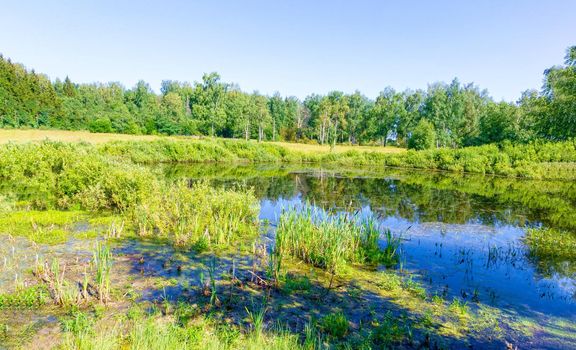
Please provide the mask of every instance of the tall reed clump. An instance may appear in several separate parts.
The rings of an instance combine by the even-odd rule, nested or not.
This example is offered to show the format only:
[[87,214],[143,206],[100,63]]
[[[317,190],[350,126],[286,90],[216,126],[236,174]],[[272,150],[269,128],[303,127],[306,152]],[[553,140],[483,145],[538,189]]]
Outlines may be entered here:
[[47,261],[42,265],[37,265],[34,272],[35,276],[40,279],[41,282],[45,284],[49,291],[51,297],[55,304],[65,307],[81,304],[82,296],[77,284],[66,279],[67,273],[67,265],[64,263],[62,264],[55,258],[50,265]]
[[326,213],[310,205],[306,205],[300,209],[291,209],[283,212],[280,218],[276,233],[276,243],[273,254],[277,261],[281,261],[284,256],[289,255],[326,270],[333,276],[346,264],[377,264],[382,263],[389,266],[394,265],[398,260],[398,249],[400,241],[387,231],[387,246],[382,250],[379,245],[380,232],[375,218],[371,217],[362,217],[358,214],[350,214],[346,213],[336,214]]
[[112,255],[109,246],[101,243],[102,242],[97,242],[93,255],[93,261],[96,271],[95,280],[98,298],[101,302],[105,303],[110,300],[111,284],[110,280],[111,276],[112,261]]
[[258,202],[252,190],[213,188],[205,182],[200,182],[189,186],[188,182],[181,181],[175,184],[170,184],[154,195],[149,196],[148,200],[134,208],[132,215],[138,233],[142,236],[150,236],[171,241],[176,245],[186,247],[206,248],[215,245],[226,245],[234,243],[238,238],[255,235],[258,231]]

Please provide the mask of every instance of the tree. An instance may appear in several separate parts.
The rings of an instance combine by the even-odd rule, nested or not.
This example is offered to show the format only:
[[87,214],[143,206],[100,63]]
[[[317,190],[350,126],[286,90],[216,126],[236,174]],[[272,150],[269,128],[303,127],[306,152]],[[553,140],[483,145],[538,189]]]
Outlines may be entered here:
[[220,76],[215,72],[204,74],[201,83],[196,83],[190,98],[191,109],[193,117],[203,123],[202,130],[205,133],[214,136],[222,132],[226,119],[226,114],[223,108],[224,104],[223,102],[227,88],[226,84],[220,82]]
[[421,150],[433,148],[436,142],[435,137],[436,135],[433,124],[423,118],[417,125],[414,129],[408,143],[408,148],[410,149]]
[[348,112],[346,115],[346,119],[347,129],[346,131],[349,143],[357,143],[358,139],[361,134],[361,127],[365,119],[367,114],[370,107],[370,101],[358,91],[354,91],[356,92],[348,97]]
[[506,140],[510,140],[514,141],[518,140],[519,124],[519,111],[517,107],[511,103],[502,102],[498,103],[492,103],[488,104],[486,111],[480,120],[478,142],[479,144],[500,142]]
[[399,145],[407,145],[408,135],[421,118],[422,113],[421,112],[422,106],[425,96],[424,92],[420,90],[413,91],[406,91],[403,93],[404,111],[402,118],[399,118],[396,132],[397,140],[396,140]]
[[553,67],[548,69],[544,72],[545,77],[542,95],[545,99],[547,103],[546,113],[541,116],[539,127],[539,132],[541,136],[554,140],[563,140],[576,137],[576,46],[572,46],[567,50],[564,67]]
[[268,102],[266,97],[254,92],[251,96],[250,102],[252,106],[253,120],[257,121],[258,129],[258,141],[261,142],[264,138],[264,131],[266,127],[268,127],[271,122],[270,112],[268,108]]
[[346,116],[350,109],[347,97],[341,92],[337,91],[333,91],[326,96],[324,109],[327,113],[327,117],[329,128],[331,141],[331,149],[333,150],[337,142],[339,129],[345,129],[347,125]]
[[370,121],[366,128],[371,131],[374,138],[381,140],[381,144],[386,147],[387,141],[391,133],[394,132],[397,126],[405,113],[404,105],[402,95],[395,92],[392,88],[389,87],[380,93],[370,113]]

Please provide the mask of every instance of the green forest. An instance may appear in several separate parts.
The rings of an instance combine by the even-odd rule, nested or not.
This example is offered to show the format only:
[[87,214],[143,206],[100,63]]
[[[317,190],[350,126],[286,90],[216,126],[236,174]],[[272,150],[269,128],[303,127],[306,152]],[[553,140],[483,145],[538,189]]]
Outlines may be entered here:
[[159,95],[155,93],[147,82],[140,81],[130,90],[116,82],[106,83],[78,84],[68,78],[52,80],[48,77],[0,55],[0,128],[39,128],[134,134],[199,135],[265,140],[329,143],[370,144],[394,145],[416,149],[439,147],[455,148],[501,142],[526,143],[539,139],[551,141],[567,140],[576,136],[576,46],[567,48],[564,65],[552,67],[544,71],[542,88],[525,90],[517,102],[496,101],[484,90],[473,83],[463,84],[456,78],[449,83],[441,82],[432,83],[425,89],[398,91],[386,86],[374,101],[357,91],[350,95],[336,90],[325,95],[311,94],[302,101],[292,96],[282,96],[278,93],[268,96],[255,92],[243,92],[237,84],[223,82],[217,72],[205,74],[198,83],[163,80]]

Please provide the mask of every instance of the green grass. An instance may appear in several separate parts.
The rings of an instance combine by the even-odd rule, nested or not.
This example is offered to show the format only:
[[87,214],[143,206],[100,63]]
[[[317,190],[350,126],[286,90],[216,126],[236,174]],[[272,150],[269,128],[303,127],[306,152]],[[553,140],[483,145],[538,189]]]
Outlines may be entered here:
[[345,315],[341,311],[336,313],[332,313],[327,315],[320,320],[320,326],[324,332],[328,334],[333,337],[340,339],[344,338],[347,334],[349,330],[349,325],[348,320]]
[[[174,317],[164,317],[156,313],[148,314],[136,306],[131,308],[127,314],[114,319],[97,319],[90,314],[83,312],[74,312],[62,320],[62,328],[64,332],[61,349],[129,349],[138,350],[161,349],[166,350],[199,349],[248,349],[255,350],[266,349],[289,350],[311,350],[325,348],[313,339],[305,338],[302,342],[299,337],[280,326],[275,326],[268,330],[244,329],[244,333],[235,326],[219,326],[207,318],[199,316],[181,317],[187,307],[187,305],[178,306]],[[310,338],[318,336],[310,333]]]
[[43,285],[35,285],[30,287],[19,287],[12,293],[8,293],[0,294],[0,310],[5,309],[26,309],[39,308],[47,304],[50,299],[48,291]]
[[206,248],[217,246],[221,247],[236,243],[243,237],[252,237],[256,235],[259,229],[258,218],[259,206],[256,198],[251,190],[243,189],[216,189],[203,182],[190,186],[185,182],[179,182],[172,185],[168,185],[142,203],[134,207],[131,216],[139,235],[166,239],[181,247]]
[[276,233],[276,243],[273,254],[281,262],[285,256],[293,256],[305,262],[324,269],[334,275],[346,264],[384,264],[388,266],[394,265],[398,260],[399,239],[394,237],[387,230],[386,233],[388,238],[386,247],[382,250],[378,244],[380,234],[375,219],[370,217],[364,218],[350,214],[335,214],[325,213],[309,205],[305,205],[303,208],[284,211],[280,217]]

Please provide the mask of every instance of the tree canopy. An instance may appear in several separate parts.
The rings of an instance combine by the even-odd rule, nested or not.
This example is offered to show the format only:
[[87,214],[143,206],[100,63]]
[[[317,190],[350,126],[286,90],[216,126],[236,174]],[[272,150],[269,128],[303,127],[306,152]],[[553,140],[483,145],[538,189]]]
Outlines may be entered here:
[[281,96],[278,92],[269,97],[256,92],[244,92],[237,85],[223,82],[219,74],[214,72],[205,74],[201,81],[192,83],[167,80],[162,82],[160,93],[156,94],[146,82],[140,81],[130,90],[117,83],[76,84],[69,78],[54,81],[0,55],[0,128],[47,128],[140,134],[190,135],[195,134],[263,140],[314,141],[323,144],[334,144],[338,142],[387,144],[391,142],[400,146],[429,147],[431,138],[436,147],[459,147],[507,141],[527,142],[537,138],[552,140],[564,140],[576,137],[576,45],[567,49],[564,65],[551,67],[544,72],[544,83],[540,91],[526,90],[517,102],[494,101],[487,92],[472,84],[462,84],[456,78],[449,83],[438,82],[431,84],[424,90],[397,91],[387,86],[373,101],[358,91],[350,94],[334,90],[325,95],[312,94],[302,101],[292,96]]

